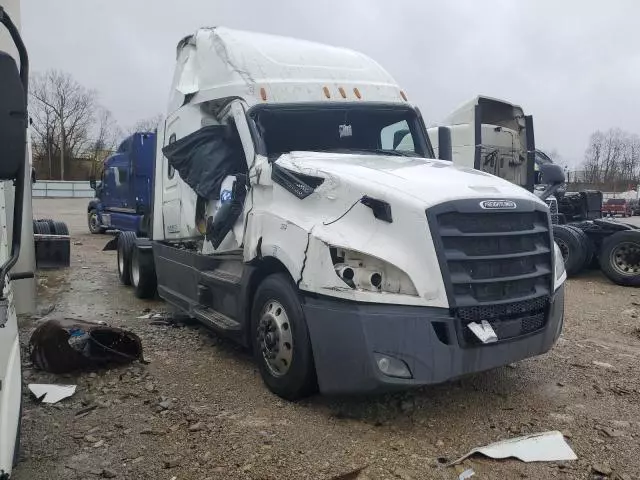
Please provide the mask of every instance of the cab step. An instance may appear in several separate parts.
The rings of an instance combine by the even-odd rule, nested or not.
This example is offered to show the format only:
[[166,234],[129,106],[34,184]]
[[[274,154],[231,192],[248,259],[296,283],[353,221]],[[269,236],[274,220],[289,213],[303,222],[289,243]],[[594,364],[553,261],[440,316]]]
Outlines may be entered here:
[[241,324],[227,316],[209,308],[203,307],[194,308],[192,313],[194,317],[215,329],[226,332],[237,332],[241,330]]

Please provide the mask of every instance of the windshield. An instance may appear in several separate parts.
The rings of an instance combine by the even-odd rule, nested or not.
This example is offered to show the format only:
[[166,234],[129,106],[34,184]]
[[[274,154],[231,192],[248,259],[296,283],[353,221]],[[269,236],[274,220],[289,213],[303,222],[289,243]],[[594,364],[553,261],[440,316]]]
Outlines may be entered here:
[[626,201],[623,199],[610,199],[606,202],[609,204],[614,205],[624,205]]
[[295,151],[338,152],[343,153],[372,153],[386,155],[432,157],[431,149],[417,113],[414,109],[404,105],[311,104],[303,105],[273,105],[256,107],[250,112],[259,140],[258,150],[264,155],[275,158],[284,153]]

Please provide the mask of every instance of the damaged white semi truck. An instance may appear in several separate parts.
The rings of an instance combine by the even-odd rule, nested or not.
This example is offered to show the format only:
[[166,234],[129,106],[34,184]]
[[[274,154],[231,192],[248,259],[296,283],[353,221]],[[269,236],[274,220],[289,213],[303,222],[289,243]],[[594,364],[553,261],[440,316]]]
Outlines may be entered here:
[[562,258],[552,239],[549,211],[544,202],[521,187],[471,168],[459,168],[435,158],[421,114],[382,66],[360,53],[299,40],[211,27],[184,38],[177,47],[177,63],[166,120],[158,127],[151,234],[145,239],[124,231],[117,239],[119,276],[142,298],[158,293],[165,301],[253,350],[267,388],[286,399],[297,399],[318,389],[325,394],[368,393],[432,384],[500,366],[549,351],[560,334],[563,325],[565,275]]

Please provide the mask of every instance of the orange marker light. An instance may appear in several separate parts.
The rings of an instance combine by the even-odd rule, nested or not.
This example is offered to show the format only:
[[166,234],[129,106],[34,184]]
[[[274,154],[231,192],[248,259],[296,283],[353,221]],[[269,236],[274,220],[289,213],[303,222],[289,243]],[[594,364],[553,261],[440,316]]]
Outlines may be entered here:
[[359,90],[357,87],[353,89],[355,96],[359,99],[361,99],[361,95]]
[[339,87],[339,92],[342,97],[342,98],[346,98],[346,93],[344,89],[345,88]]
[[328,87],[324,86],[326,87],[323,87],[324,95],[325,93],[326,98],[330,98],[330,92],[328,88]]
[[260,92],[262,100],[265,101],[267,100],[267,96],[265,88],[264,87],[260,89]]
[[403,100],[407,101],[408,100],[406,95],[404,91],[402,91],[401,89],[400,94],[403,99]]

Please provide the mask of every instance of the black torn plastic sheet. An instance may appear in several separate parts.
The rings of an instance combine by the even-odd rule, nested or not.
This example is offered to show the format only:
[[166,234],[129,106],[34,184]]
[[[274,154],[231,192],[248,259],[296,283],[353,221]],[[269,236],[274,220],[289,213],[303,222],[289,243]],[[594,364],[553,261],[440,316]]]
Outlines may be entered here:
[[162,150],[170,165],[177,171],[184,182],[188,185],[200,196],[209,200],[218,200],[220,195],[220,188],[223,181],[226,177],[243,171],[244,154],[240,143],[232,141],[233,135],[231,127],[223,125],[212,125],[203,128],[166,146]]

